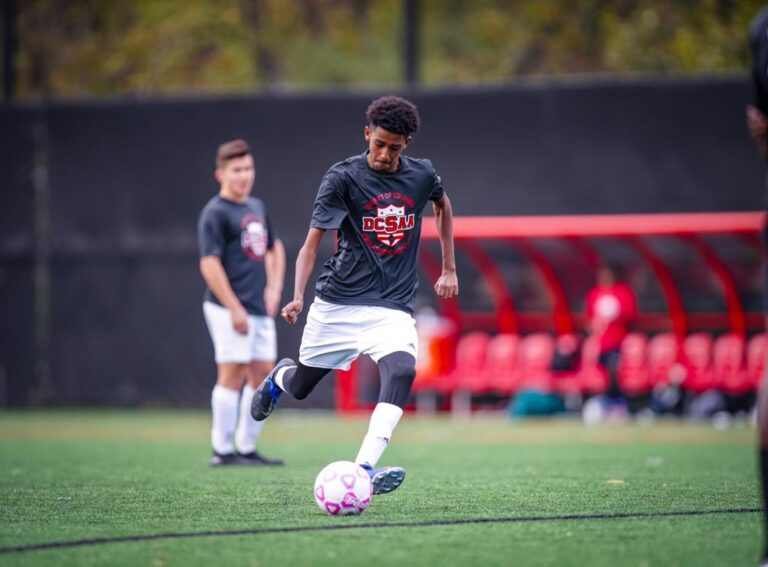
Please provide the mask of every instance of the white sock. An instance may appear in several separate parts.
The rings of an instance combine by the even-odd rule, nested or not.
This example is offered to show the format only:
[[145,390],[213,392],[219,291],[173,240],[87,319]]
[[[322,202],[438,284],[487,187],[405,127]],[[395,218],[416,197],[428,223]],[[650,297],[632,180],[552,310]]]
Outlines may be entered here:
[[283,378],[286,371],[292,368],[298,368],[295,366],[285,366],[278,371],[275,375],[274,380],[276,384],[282,391],[286,391],[286,390],[283,384]]
[[386,403],[378,403],[375,408],[371,417],[368,430],[355,461],[357,465],[367,464],[374,468],[387,446],[392,434],[400,419],[403,413],[402,409],[395,405]]
[[216,453],[223,454],[231,454],[233,451],[233,439],[237,421],[239,397],[239,391],[234,390],[217,385],[213,388],[211,397],[212,417],[212,423],[211,440],[213,449]]
[[251,413],[251,402],[256,389],[247,384],[243,387],[240,403],[240,409],[237,428],[235,436],[235,446],[237,451],[242,454],[250,453],[256,450],[256,441],[264,425],[265,421],[257,421],[252,418]]

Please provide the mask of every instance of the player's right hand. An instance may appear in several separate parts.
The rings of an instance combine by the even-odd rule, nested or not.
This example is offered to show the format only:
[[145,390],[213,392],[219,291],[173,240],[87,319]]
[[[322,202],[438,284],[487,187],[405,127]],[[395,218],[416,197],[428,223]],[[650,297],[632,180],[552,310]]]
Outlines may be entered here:
[[303,300],[294,300],[289,303],[282,308],[281,313],[284,320],[290,324],[295,324],[298,318],[298,315],[302,312],[303,308]]
[[230,313],[231,313],[232,325],[235,331],[239,333],[244,335],[248,333],[248,326],[247,311],[242,307],[238,309],[232,309]]

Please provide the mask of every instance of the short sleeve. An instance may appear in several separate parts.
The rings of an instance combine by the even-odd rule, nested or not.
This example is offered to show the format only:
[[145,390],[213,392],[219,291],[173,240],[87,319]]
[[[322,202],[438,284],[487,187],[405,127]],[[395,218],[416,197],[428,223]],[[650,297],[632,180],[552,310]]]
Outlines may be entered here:
[[432,170],[431,186],[429,196],[429,200],[433,201],[439,201],[443,196],[444,192],[441,178],[433,168]]
[[328,172],[325,176],[322,181],[316,197],[310,225],[311,228],[332,229],[338,229],[347,215],[347,209],[342,198],[342,189],[338,175],[332,172]]
[[202,212],[198,222],[198,240],[200,257],[208,256],[212,255],[222,257],[225,246],[225,241],[224,228],[220,219],[212,209],[206,208]]

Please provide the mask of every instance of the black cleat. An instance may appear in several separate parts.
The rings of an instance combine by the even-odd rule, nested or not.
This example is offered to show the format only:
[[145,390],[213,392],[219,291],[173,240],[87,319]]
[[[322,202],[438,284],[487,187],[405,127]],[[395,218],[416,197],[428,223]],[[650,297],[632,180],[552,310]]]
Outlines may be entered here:
[[285,358],[280,360],[257,389],[253,396],[251,407],[251,414],[254,420],[258,421],[262,421],[270,415],[276,406],[282,391],[274,381],[274,377],[277,371],[282,368],[288,366],[296,366],[296,364],[291,358]]
[[235,465],[239,464],[237,455],[232,453],[228,454],[221,454],[214,451],[213,455],[210,460],[209,464],[216,467],[221,466],[226,466]]
[[253,452],[247,453],[237,453],[238,464],[249,466],[282,466],[285,462],[281,459],[272,459],[265,457],[254,450]]

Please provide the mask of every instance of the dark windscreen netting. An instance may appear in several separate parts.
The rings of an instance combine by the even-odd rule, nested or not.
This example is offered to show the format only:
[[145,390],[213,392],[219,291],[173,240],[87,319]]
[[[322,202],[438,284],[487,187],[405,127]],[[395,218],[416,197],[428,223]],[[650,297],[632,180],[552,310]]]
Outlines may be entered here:
[[[294,259],[306,233],[314,196],[323,173],[335,162],[364,150],[363,132],[365,107],[378,93],[328,94],[318,95],[231,97],[208,99],[51,103],[45,106],[0,106],[0,179],[2,183],[0,222],[2,337],[0,352],[6,404],[17,405],[40,401],[74,404],[206,404],[214,376],[212,350],[200,310],[203,286],[198,270],[195,226],[200,209],[218,189],[213,177],[215,149],[221,141],[241,137],[251,142],[257,167],[254,194],[264,199],[289,255],[284,300],[292,291]],[[745,133],[743,109],[750,96],[746,77],[719,79],[552,84],[416,93],[412,97],[421,109],[423,126],[406,153],[433,160],[458,215],[564,214],[750,210],[761,208],[763,169]],[[50,382],[40,385],[36,380],[34,273],[35,258],[34,167],[41,155],[48,176],[38,183],[48,198],[43,235],[48,233]],[[278,323],[279,355],[296,355],[301,328]],[[318,391],[317,405],[330,405],[332,382]],[[332,252],[332,235],[328,235],[318,265]]]

